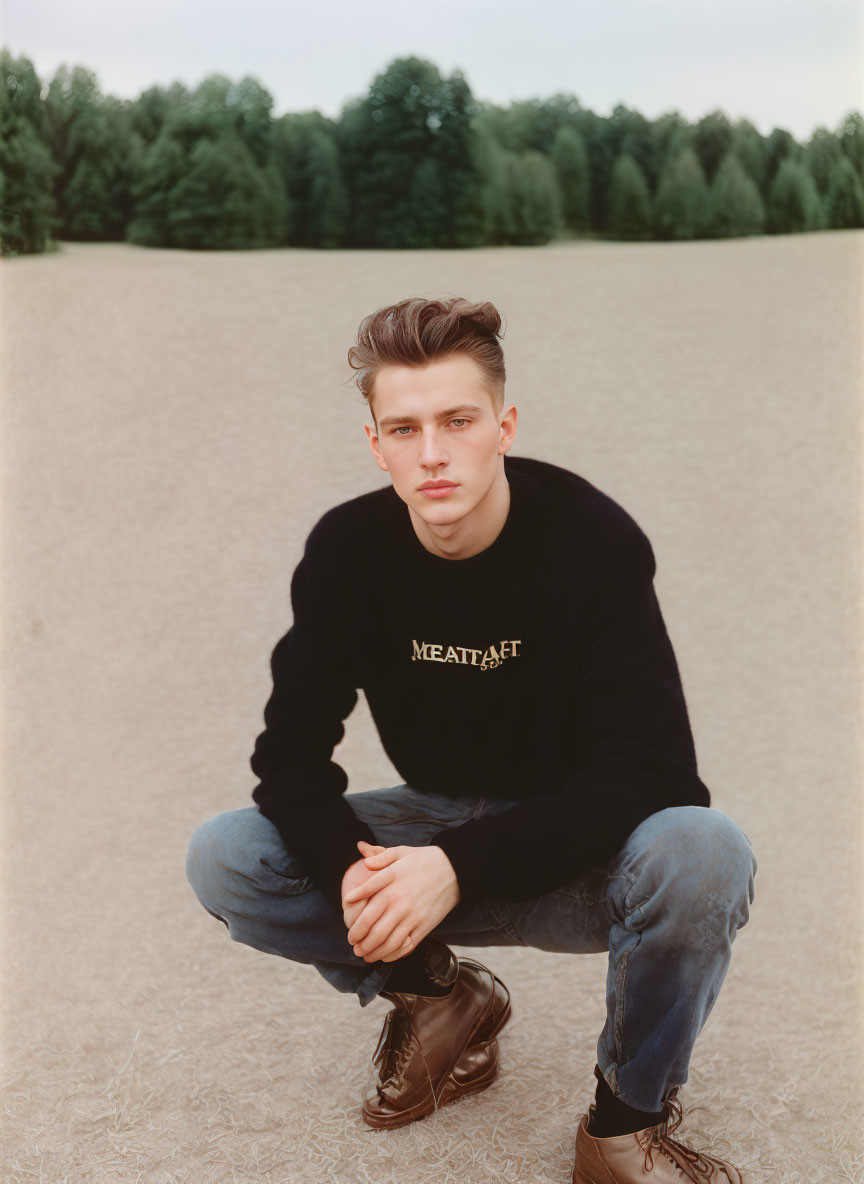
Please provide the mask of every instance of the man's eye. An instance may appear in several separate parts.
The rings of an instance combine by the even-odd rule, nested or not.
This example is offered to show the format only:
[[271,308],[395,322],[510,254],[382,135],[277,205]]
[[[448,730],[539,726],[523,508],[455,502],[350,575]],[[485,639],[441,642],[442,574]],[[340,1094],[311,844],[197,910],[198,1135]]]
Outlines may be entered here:
[[[392,430],[391,434],[398,436],[413,430],[409,425],[402,425]],[[450,424],[468,425],[471,421],[466,417],[454,417],[450,422]]]

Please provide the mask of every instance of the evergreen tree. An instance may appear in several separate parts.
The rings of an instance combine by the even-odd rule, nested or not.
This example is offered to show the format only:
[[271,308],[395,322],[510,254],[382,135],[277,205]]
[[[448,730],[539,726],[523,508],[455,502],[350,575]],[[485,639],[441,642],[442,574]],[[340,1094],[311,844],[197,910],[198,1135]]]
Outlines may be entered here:
[[843,119],[839,125],[836,133],[843,151],[850,161],[860,181],[864,184],[864,117],[859,111],[850,111]]
[[767,211],[767,229],[773,233],[795,233],[821,229],[824,224],[819,195],[812,177],[802,163],[792,158],[786,158],[781,162],[771,186]]
[[501,146],[486,127],[479,134],[479,154],[483,177],[482,196],[486,242],[520,245],[539,245],[547,242],[557,234],[563,225],[563,204],[556,170],[548,156],[535,151],[515,152]]
[[432,63],[416,57],[396,59],[374,79],[365,100],[344,110],[340,138],[344,172],[349,189],[351,241],[359,245],[393,247],[467,246],[483,241],[485,232],[482,202],[482,178],[473,123],[474,107],[468,86],[458,71],[445,80]]
[[154,142],[144,149],[136,179],[133,184],[134,213],[127,229],[127,241],[142,246],[172,246],[169,216],[172,210],[173,192],[187,168],[187,156],[183,146],[164,126],[162,131]]
[[507,140],[508,127],[507,116],[507,109],[490,102],[477,101],[474,124],[478,139],[484,139],[496,143],[503,148],[509,147]]
[[106,189],[104,175],[90,155],[82,155],[66,188],[65,201],[68,216],[63,236],[73,240],[96,241],[112,237],[109,230],[114,214]]
[[835,169],[844,155],[838,138],[825,127],[818,127],[814,131],[804,151],[804,162],[814,181],[821,197],[826,196]]
[[749,121],[742,119],[733,126],[730,149],[735,155],[746,173],[755,183],[760,193],[764,194],[768,164],[765,140],[754,125]]
[[80,66],[62,65],[55,73],[48,86],[45,103],[47,129],[52,154],[60,169],[54,184],[54,196],[62,219],[61,234],[68,239],[99,240],[122,240],[131,214],[134,152],[130,150],[132,123],[129,107],[115,98],[101,96],[96,75]]
[[652,156],[659,181],[665,169],[679,154],[685,148],[693,149],[693,131],[678,111],[671,111],[661,116],[651,124]]
[[238,249],[270,246],[281,241],[284,228],[284,195],[279,178],[272,166],[268,169],[258,168],[250,150],[236,136],[226,135],[217,139],[202,137],[195,145],[183,174],[171,190],[167,218],[170,245],[194,249]]
[[685,147],[666,166],[661,176],[653,207],[653,224],[656,235],[662,239],[691,239],[700,237],[706,228],[709,212],[709,192],[700,162],[693,148]]
[[561,195],[556,172],[549,158],[540,152],[530,151],[523,153],[507,153],[507,188],[509,199],[509,221],[511,228],[510,242],[522,245],[539,245],[547,242],[557,234],[563,222]]
[[574,116],[581,110],[578,100],[573,96],[559,93],[549,99],[534,98],[512,102],[505,108],[489,104],[482,107],[484,126],[492,133],[503,148],[516,153],[536,151],[546,155],[550,154],[558,131],[563,127],[575,127]]
[[6,48],[0,50],[0,253],[7,255],[42,252],[46,249],[59,222],[51,192],[52,182],[57,170],[44,139],[45,127],[40,84],[31,61],[27,57],[14,58]]
[[247,76],[235,83],[225,75],[216,73],[206,76],[191,94],[177,93],[164,124],[189,149],[203,137],[218,141],[233,135],[243,143],[256,166],[263,168],[270,162],[272,146],[272,97],[255,79]]
[[765,140],[765,171],[763,185],[761,190],[763,199],[768,200],[770,193],[770,189],[781,163],[785,160],[798,160],[800,156],[800,148],[790,133],[784,129],[775,128]]
[[631,157],[636,163],[650,190],[655,189],[658,182],[661,164],[655,155],[656,141],[649,123],[641,113],[618,103],[614,108],[607,122],[606,134],[609,140],[612,156],[616,160],[623,155]]
[[620,156],[614,166],[611,185],[608,230],[612,237],[622,239],[645,239],[651,237],[651,202],[648,187],[643,174],[633,157],[625,153]]
[[206,77],[192,93],[173,87],[164,104],[159,93],[149,93],[148,104],[137,112],[137,120],[145,135],[156,126],[161,127],[155,139],[141,148],[139,169],[133,189],[135,206],[127,237],[136,244],[186,247],[190,249],[237,249],[279,245],[284,240],[286,220],[286,196],[279,172],[272,160],[271,97],[253,78],[243,78],[238,84],[218,73]]
[[609,131],[610,121],[586,110],[576,117],[576,125],[584,141],[588,155],[590,184],[590,222],[595,231],[602,232],[606,230],[609,216],[609,199],[616,154]]
[[408,197],[408,205],[412,212],[414,243],[416,247],[429,248],[437,245],[446,224],[447,210],[443,170],[440,161],[434,156],[428,155],[418,162],[411,175]]
[[318,111],[283,115],[274,125],[274,155],[287,196],[289,233],[288,240],[292,244],[312,247],[337,246],[346,240],[348,219],[348,199],[337,140],[338,126]]
[[225,105],[230,118],[230,128],[247,148],[255,165],[260,169],[266,169],[272,159],[272,117],[273,97],[254,77],[245,76],[237,82],[232,82],[225,98]]
[[509,189],[508,151],[502,147],[486,122],[481,120],[478,129],[477,154],[481,175],[481,203],[483,214],[484,234],[483,241],[487,243],[498,243],[511,242],[516,233],[516,228]]
[[477,135],[474,123],[477,107],[469,86],[461,71],[456,70],[448,79],[444,79],[442,89],[443,101],[436,141],[436,160],[441,178],[447,230],[438,243],[458,247],[471,247],[483,242],[485,231],[481,197],[482,178],[477,150]]
[[721,162],[731,149],[733,136],[733,128],[722,110],[715,110],[703,117],[696,126],[693,133],[693,143],[700,160],[706,179],[709,183],[713,180]]
[[829,227],[841,229],[864,227],[864,188],[850,160],[842,153],[835,165],[829,183],[825,206],[826,220]]
[[130,107],[131,130],[140,137],[144,144],[152,144],[158,137],[171,110],[180,105],[187,92],[181,83],[176,83],[174,93],[160,86],[153,86],[142,92]]
[[217,141],[235,130],[233,114],[229,109],[228,97],[232,87],[231,78],[218,72],[207,76],[187,95],[181,95],[179,104],[171,108],[165,127],[190,150],[202,139],[207,138]]
[[310,191],[310,213],[307,224],[310,244],[317,247],[337,247],[343,242],[347,227],[348,211],[347,197],[339,160],[338,150],[333,136],[317,130],[310,138],[307,157],[308,170],[311,178]]
[[556,169],[562,201],[562,213],[564,224],[574,231],[586,231],[590,229],[590,179],[587,153],[582,135],[573,126],[560,126],[553,141],[550,155]]
[[746,173],[734,152],[729,152],[720,164],[711,187],[709,232],[714,237],[738,237],[762,233],[765,225],[765,209],[757,185]]

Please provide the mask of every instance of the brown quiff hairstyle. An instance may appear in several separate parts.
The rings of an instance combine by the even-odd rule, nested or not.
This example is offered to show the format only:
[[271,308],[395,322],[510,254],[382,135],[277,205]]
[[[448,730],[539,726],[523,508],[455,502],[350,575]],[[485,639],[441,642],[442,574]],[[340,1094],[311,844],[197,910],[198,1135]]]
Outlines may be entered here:
[[501,315],[491,302],[471,302],[461,296],[442,300],[413,297],[380,309],[364,318],[359,327],[357,341],[348,351],[348,363],[356,372],[354,380],[374,416],[374,383],[379,369],[388,365],[422,367],[457,352],[471,356],[480,367],[497,414],[503,409],[506,374],[503,353],[499,340],[503,335]]

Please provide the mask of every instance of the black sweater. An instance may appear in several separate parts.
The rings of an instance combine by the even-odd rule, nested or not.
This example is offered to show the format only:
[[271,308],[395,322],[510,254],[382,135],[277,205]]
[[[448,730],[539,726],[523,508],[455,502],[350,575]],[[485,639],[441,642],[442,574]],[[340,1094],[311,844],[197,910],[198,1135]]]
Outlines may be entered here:
[[360,495],[326,512],[312,530],[290,584],[294,623],[272,653],[273,689],[250,763],[260,781],[251,796],[341,914],[341,877],[360,855],[356,839],[378,840],[351,808],[345,771],[330,758],[363,688],[384,748],[405,783],[422,792],[521,799],[498,817],[487,816],[439,831],[430,842],[446,851],[458,878],[461,914],[485,897],[524,901],[552,891],[590,868],[605,866],[638,823],[657,810],[681,804],[710,805],[709,792],[700,779],[677,665],[653,586],[655,560],[649,540],[625,510],[584,478],[547,462],[505,455],[511,505],[503,529],[487,549],[465,560],[449,560],[426,551],[415,532],[406,506],[390,486]]

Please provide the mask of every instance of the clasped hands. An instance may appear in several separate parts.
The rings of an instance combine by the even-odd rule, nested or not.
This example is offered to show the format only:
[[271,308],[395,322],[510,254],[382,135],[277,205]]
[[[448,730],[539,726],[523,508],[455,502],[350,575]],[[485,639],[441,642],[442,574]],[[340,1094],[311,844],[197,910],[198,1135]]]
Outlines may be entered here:
[[450,861],[442,849],[436,846],[415,847],[406,845],[385,848],[359,840],[357,845],[363,856],[346,870],[342,883],[343,916],[355,954],[367,961],[395,961],[409,954],[435,928],[460,900],[457,877]]

